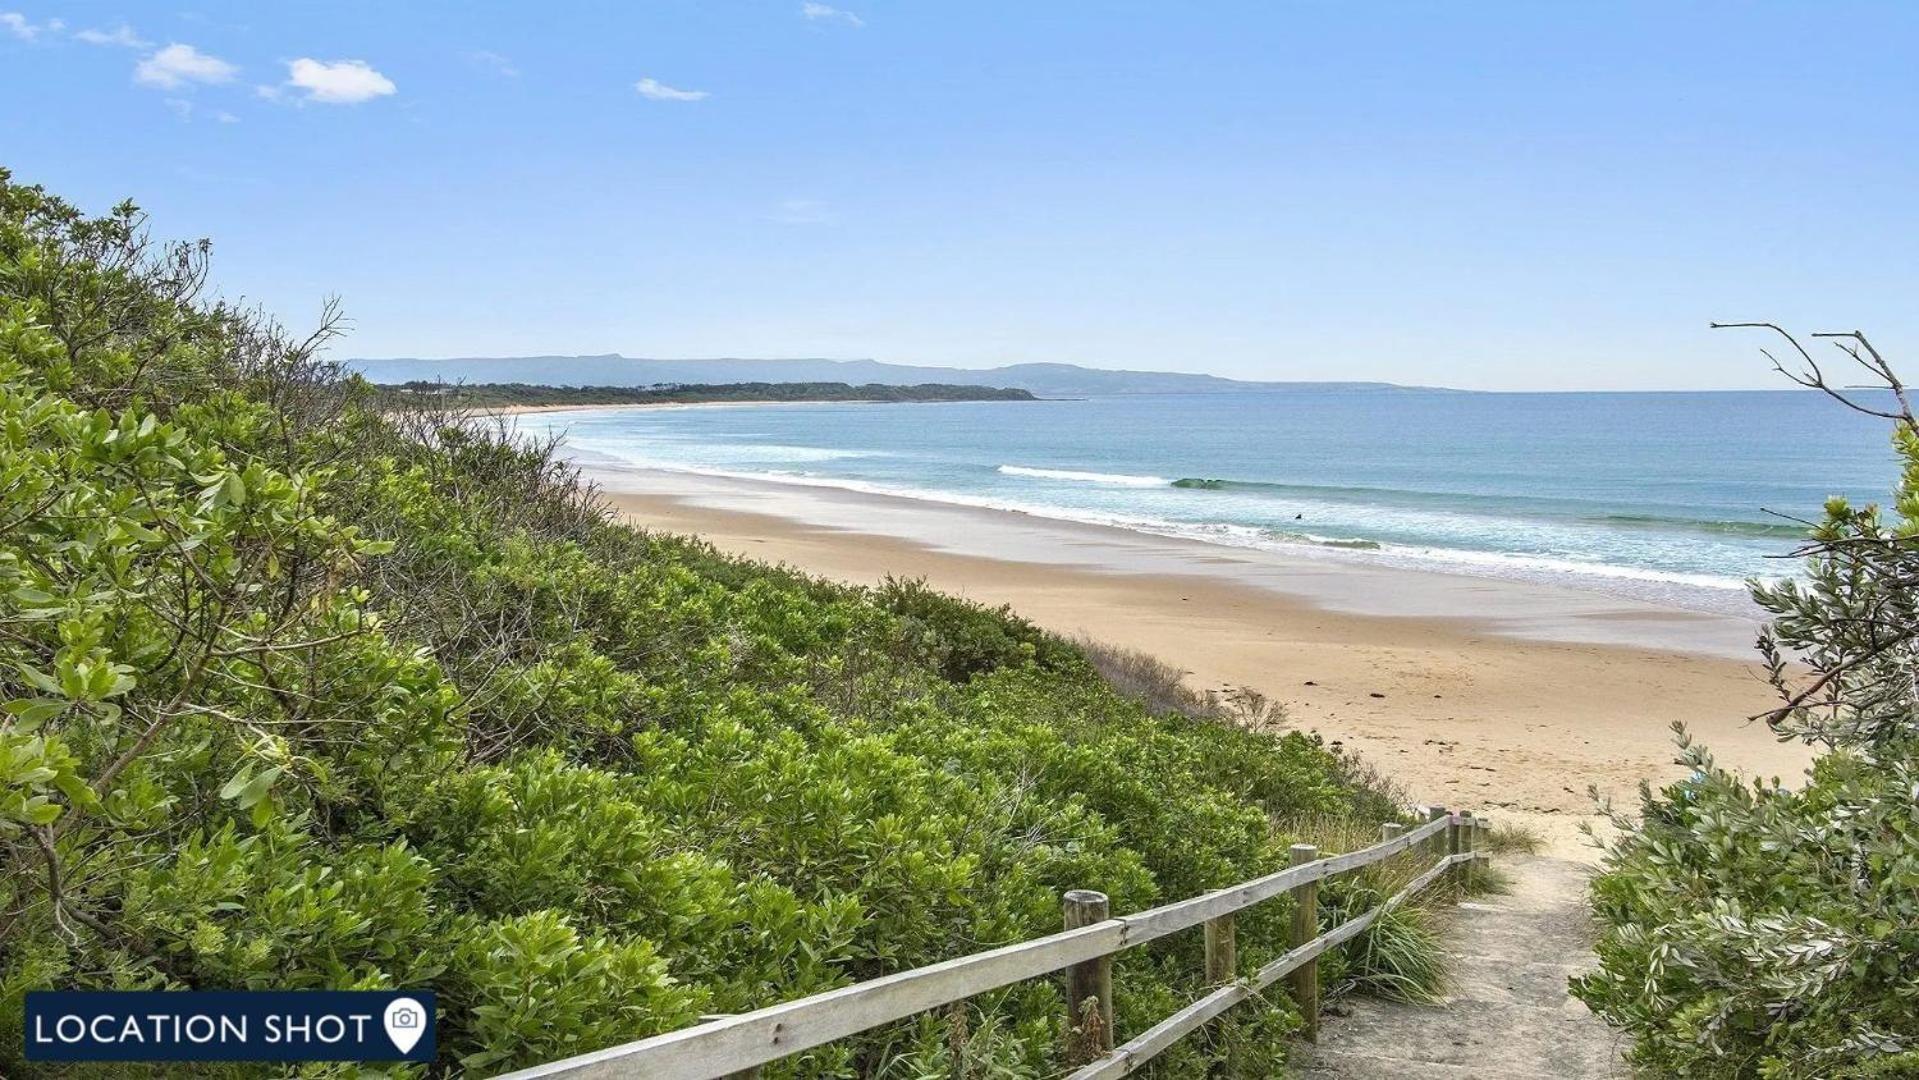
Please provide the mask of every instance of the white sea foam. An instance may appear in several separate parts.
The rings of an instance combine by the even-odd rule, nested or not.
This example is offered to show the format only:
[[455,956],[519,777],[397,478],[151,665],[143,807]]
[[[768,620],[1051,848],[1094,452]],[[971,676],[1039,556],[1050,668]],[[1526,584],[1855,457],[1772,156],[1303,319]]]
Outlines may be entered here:
[[1519,580],[1567,582],[1595,578],[1734,594],[1744,589],[1744,580],[1733,576],[1672,571],[1541,555],[1383,542],[1234,523],[1176,521],[1151,515],[1081,508],[791,471],[744,470],[648,459],[604,448],[592,458],[618,461],[627,466],[718,478],[837,490],[1022,514],[1045,519],[1118,528],[1151,535],[1255,550],[1311,552],[1318,557],[1367,560]]
[[871,457],[873,452],[861,450],[758,443],[732,444],[702,443],[702,449],[742,462],[821,462]]
[[1121,474],[1115,474],[1011,465],[1000,465],[996,471],[1005,475],[1041,479],[1144,488],[1169,486],[1172,482],[1164,477]]

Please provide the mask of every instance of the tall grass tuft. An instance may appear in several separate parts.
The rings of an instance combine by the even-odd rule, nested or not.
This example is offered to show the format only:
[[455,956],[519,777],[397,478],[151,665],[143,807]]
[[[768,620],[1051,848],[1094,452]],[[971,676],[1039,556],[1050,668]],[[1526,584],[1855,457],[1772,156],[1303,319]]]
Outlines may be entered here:
[[1467,895],[1505,895],[1511,893],[1514,882],[1512,876],[1496,864],[1482,861],[1475,867],[1471,888]]
[[[1440,935],[1440,911],[1450,906],[1457,893],[1447,883],[1437,882],[1383,913],[1331,961],[1321,960],[1322,977],[1332,993],[1358,992],[1401,1001],[1429,1003],[1442,999],[1448,984],[1448,969]],[[1321,882],[1319,897],[1320,927],[1323,932],[1370,911],[1402,891],[1433,863],[1424,849],[1415,849]],[[1379,842],[1379,823],[1346,817],[1311,817],[1287,822],[1286,831],[1318,847],[1322,857],[1349,852]]]
[[1449,973],[1435,918],[1429,909],[1403,905],[1385,911],[1348,949],[1348,981],[1353,991],[1418,1004],[1432,1004],[1443,1000]]
[[1234,687],[1221,691],[1195,691],[1183,681],[1189,673],[1148,653],[1109,644],[1081,634],[1072,641],[1096,671],[1117,693],[1137,701],[1155,715],[1181,715],[1196,719],[1215,720],[1257,732],[1277,732],[1287,721],[1283,707],[1250,687]]
[[1188,687],[1183,681],[1188,672],[1173,666],[1148,653],[1104,643],[1081,634],[1072,641],[1103,680],[1117,692],[1138,702],[1155,715],[1178,715],[1208,719],[1214,718],[1215,711],[1207,696]]
[[1544,835],[1532,825],[1515,822],[1506,822],[1493,827],[1485,839],[1483,850],[1496,854],[1537,854],[1545,845]]

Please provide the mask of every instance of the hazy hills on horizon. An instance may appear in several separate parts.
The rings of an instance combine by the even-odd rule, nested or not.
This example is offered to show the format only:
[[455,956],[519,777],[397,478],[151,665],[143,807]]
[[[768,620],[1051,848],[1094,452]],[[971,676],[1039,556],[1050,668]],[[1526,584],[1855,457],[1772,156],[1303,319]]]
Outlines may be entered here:
[[869,360],[730,358],[698,359],[651,359],[608,355],[471,358],[370,358],[345,360],[343,365],[378,383],[400,383],[419,380],[455,383],[523,383],[554,386],[646,386],[661,383],[815,382],[900,385],[939,383],[1023,389],[1035,394],[1059,396],[1170,393],[1218,393],[1289,390],[1344,391],[1386,391],[1425,389],[1384,382],[1354,381],[1248,381],[1195,373],[1110,370],[1060,363],[1030,363],[978,369],[898,364]]

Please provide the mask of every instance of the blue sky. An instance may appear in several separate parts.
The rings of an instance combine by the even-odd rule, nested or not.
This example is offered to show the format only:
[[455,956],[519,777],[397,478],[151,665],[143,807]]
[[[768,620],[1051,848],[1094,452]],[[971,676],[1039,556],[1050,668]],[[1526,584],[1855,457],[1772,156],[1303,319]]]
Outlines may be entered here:
[[1284,379],[1367,378],[1490,389],[1776,386],[1750,338],[1706,331],[1708,320],[1770,318],[1808,329],[1863,328],[1918,372],[1919,5],[834,2],[475,5],[446,3],[104,4],[0,0],[0,163],[95,210],[130,196],[150,210],[157,235],[214,238],[219,286],[302,326],[336,293],[355,322],[340,356],[620,353],[639,356],[822,356],[978,366],[1044,360]]

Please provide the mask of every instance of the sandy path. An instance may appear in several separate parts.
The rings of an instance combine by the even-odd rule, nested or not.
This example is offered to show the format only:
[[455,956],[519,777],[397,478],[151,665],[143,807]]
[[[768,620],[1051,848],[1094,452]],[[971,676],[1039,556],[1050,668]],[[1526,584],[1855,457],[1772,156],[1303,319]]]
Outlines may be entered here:
[[1300,1047],[1292,1064],[1312,1080],[1590,1080],[1631,1075],[1619,1056],[1623,1039],[1568,994],[1567,978],[1591,967],[1590,932],[1583,897],[1586,868],[1569,860],[1535,856],[1499,856],[1495,862],[1514,882],[1508,894],[1483,897],[1458,905],[1447,936],[1453,983],[1442,1005],[1420,1006],[1357,998],[1340,1004],[1345,1016],[1326,1018],[1318,1045]]

